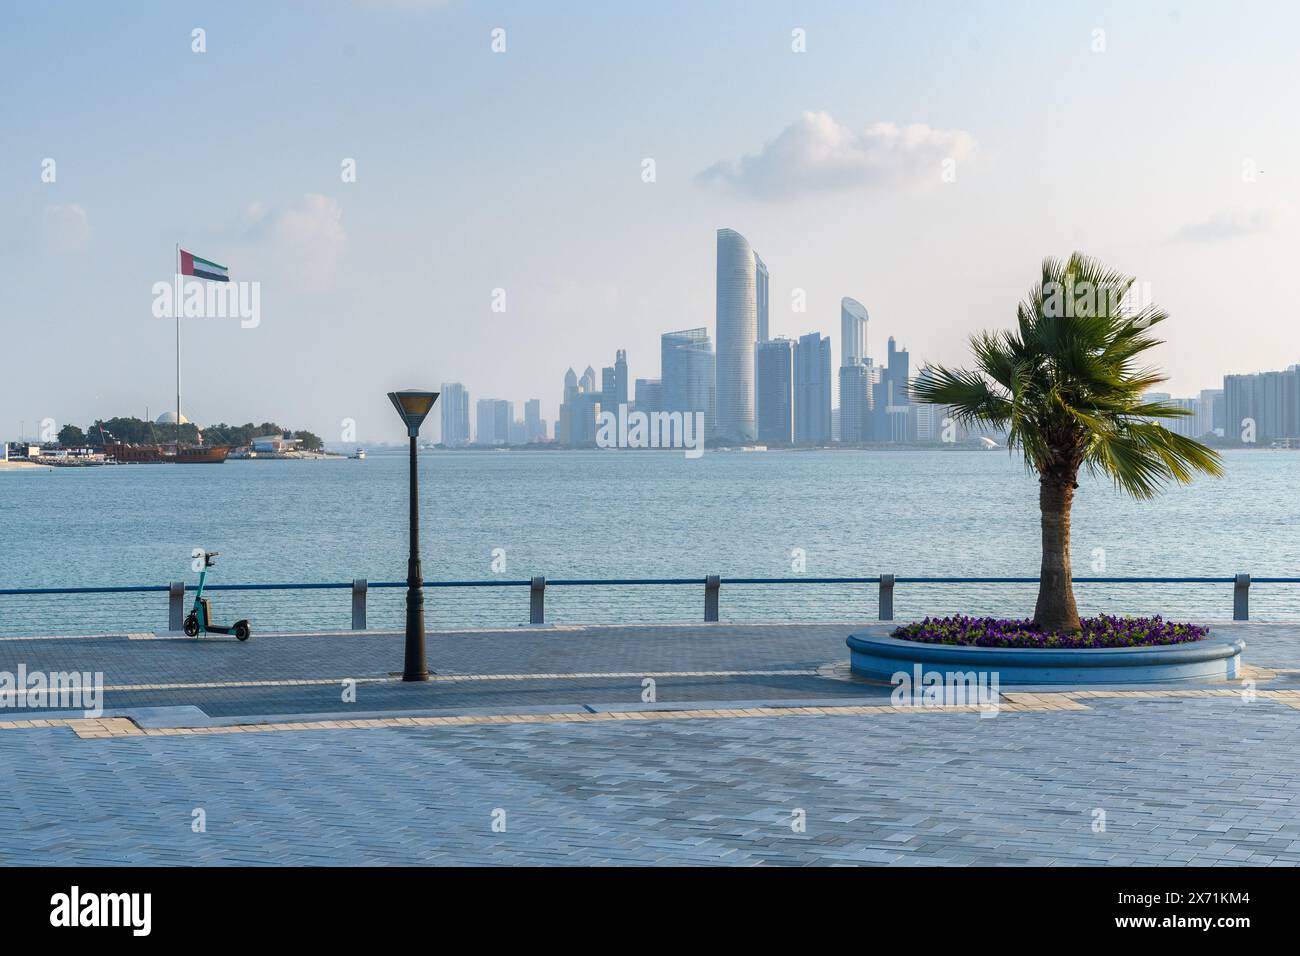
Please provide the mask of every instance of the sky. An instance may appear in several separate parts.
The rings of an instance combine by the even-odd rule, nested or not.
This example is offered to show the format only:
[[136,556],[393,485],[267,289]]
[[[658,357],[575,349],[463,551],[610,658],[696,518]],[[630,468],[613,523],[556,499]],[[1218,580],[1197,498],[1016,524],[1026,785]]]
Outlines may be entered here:
[[384,393],[460,380],[472,398],[541,399],[543,417],[555,420],[566,369],[601,368],[626,348],[632,377],[658,377],[662,332],[714,324],[715,231],[730,226],[745,235],[770,269],[772,335],[830,334],[839,364],[839,298],[852,295],[869,309],[868,353],[880,362],[891,335],[921,363],[963,364],[970,332],[1009,326],[1043,259],[1080,250],[1136,277],[1170,316],[1157,357],[1176,396],[1220,386],[1223,374],[1283,368],[1300,360],[1294,263],[1300,250],[1300,71],[1294,66],[1300,7],[1286,3],[796,2],[661,0],[653,4],[447,0],[293,0],[188,4],[13,1],[0,16],[0,438],[45,419],[85,425],[99,416],[159,414],[175,404],[175,325],[153,314],[154,283],[172,279],[176,243],[259,288],[258,324],[209,317],[182,322],[184,410],[199,423],[273,420],[339,441],[353,422],[357,443],[399,440],[404,432]]

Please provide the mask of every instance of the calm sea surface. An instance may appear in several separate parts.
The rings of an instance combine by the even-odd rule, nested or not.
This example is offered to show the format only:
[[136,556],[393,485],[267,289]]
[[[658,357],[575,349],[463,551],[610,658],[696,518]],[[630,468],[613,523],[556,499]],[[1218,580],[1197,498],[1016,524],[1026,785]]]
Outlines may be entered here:
[[[674,452],[437,452],[421,455],[424,577],[462,580],[591,577],[791,576],[801,553],[806,575],[1036,575],[1039,561],[1036,481],[1004,451],[708,453],[694,461]],[[0,472],[0,587],[54,587],[194,581],[189,555],[196,546],[222,552],[211,583],[397,581],[406,575],[406,457],[373,452],[366,461],[230,461],[220,466],[135,466]],[[1072,521],[1075,575],[1300,575],[1298,453],[1241,450],[1227,453],[1228,477],[1173,489],[1155,501],[1133,503],[1096,479],[1082,481]],[[0,633],[164,629],[166,594],[47,598],[0,596]],[[702,586],[664,588],[549,588],[546,603],[549,622],[696,621],[702,619]],[[796,587],[723,586],[722,618],[732,620],[866,620],[875,616],[876,587],[808,585]],[[260,629],[345,627],[350,619],[348,591],[216,593],[215,618],[249,616]],[[1083,611],[1152,612],[1216,619],[1231,617],[1231,586],[1223,585],[1077,586]],[[1032,613],[1034,586],[898,585],[895,617],[962,611],[1015,615]],[[426,595],[430,627],[527,623],[528,589],[431,589]],[[1253,587],[1252,619],[1300,619],[1300,585]],[[370,593],[370,625],[395,626],[401,622],[403,591],[375,589]]]

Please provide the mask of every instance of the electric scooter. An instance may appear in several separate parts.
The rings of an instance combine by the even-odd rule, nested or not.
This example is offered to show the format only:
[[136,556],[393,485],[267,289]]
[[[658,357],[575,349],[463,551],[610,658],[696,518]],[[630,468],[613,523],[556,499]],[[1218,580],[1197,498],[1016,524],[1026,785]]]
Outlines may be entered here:
[[210,606],[209,600],[203,597],[203,593],[207,569],[213,566],[219,553],[203,551],[203,567],[200,572],[199,584],[192,610],[184,621],[184,632],[187,636],[194,637],[202,633],[234,634],[239,641],[247,641],[251,636],[251,626],[248,620],[240,620],[231,626],[222,626],[211,623]]

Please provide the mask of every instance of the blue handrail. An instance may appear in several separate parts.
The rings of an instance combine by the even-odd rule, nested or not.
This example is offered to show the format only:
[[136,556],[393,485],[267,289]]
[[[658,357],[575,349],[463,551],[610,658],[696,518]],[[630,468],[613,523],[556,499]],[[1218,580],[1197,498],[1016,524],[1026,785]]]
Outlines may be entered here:
[[[595,578],[545,579],[546,586],[699,586],[707,583],[704,577],[676,577],[672,578]],[[0,588],[0,596],[165,592],[170,590],[169,585],[125,585],[119,586],[41,588]],[[1074,583],[1143,584],[1232,584],[1237,579],[1233,576],[1142,576],[1128,577],[1106,576],[1072,577]],[[880,584],[881,576],[857,577],[797,577],[721,577],[718,582],[725,585]],[[1011,576],[897,576],[892,579],[897,584],[1037,584],[1040,578]],[[204,590],[247,591],[350,589],[355,585],[350,582],[296,582],[229,584],[209,584]],[[489,580],[426,580],[422,585],[433,588],[529,587],[532,579]],[[1251,584],[1300,584],[1300,577],[1252,577]],[[368,588],[405,588],[406,581],[369,581]],[[197,585],[187,583],[184,590],[193,591]]]
[[[899,584],[997,585],[1002,584],[1037,585],[1039,578],[1026,576],[901,576],[882,574],[875,576],[812,577],[808,576],[754,577],[565,578],[550,580],[540,576],[528,579],[436,580],[422,582],[425,588],[528,588],[530,593],[529,620],[533,625],[545,623],[545,592],[548,587],[704,586],[704,621],[719,621],[719,592],[722,585],[879,585],[879,621],[893,620],[894,588]],[[1082,576],[1071,579],[1077,584],[1233,584],[1233,620],[1249,620],[1249,592],[1251,584],[1300,584],[1300,577],[1278,576],[1254,578],[1245,573],[1232,576]],[[369,581],[358,579],[351,582],[303,582],[224,584],[207,586],[210,591],[275,591],[352,590],[352,629],[366,629],[366,592],[373,588],[406,588],[406,581]],[[0,588],[0,596],[76,595],[169,592],[169,629],[180,630],[184,612],[184,594],[198,586],[177,581],[169,585],[154,585],[48,588]]]

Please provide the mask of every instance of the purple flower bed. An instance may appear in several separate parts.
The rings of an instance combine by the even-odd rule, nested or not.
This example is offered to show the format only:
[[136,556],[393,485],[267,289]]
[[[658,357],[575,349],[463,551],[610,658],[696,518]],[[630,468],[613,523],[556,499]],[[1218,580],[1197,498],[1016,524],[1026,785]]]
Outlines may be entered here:
[[1089,648],[1142,647],[1194,642],[1205,638],[1210,630],[1206,627],[1184,623],[1167,622],[1161,617],[1122,617],[1101,615],[1081,619],[1082,631],[1076,634],[1059,634],[1035,629],[1031,620],[1015,620],[958,616],[927,619],[898,627],[892,634],[894,638],[925,643],[990,647],[1060,649]]

